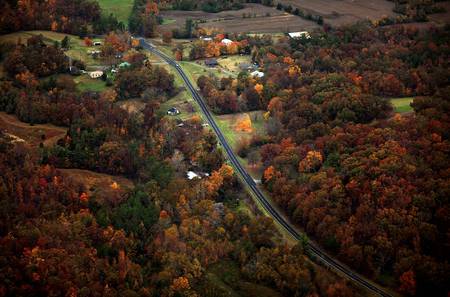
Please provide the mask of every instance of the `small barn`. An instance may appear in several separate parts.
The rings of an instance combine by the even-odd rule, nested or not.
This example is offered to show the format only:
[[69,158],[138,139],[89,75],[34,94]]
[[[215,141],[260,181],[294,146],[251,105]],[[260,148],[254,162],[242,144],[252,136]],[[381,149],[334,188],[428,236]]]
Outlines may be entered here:
[[127,68],[131,66],[132,65],[128,62],[123,62],[119,64],[119,68]]
[[309,33],[306,31],[302,31],[298,32],[294,32],[288,33],[288,36],[293,39],[297,39],[302,38],[302,37],[307,39],[311,38]]
[[251,72],[250,74],[252,77],[256,77],[260,78],[264,77],[265,73],[264,75],[264,72],[258,71],[253,71],[255,72]]
[[206,60],[205,61],[205,65],[209,67],[215,67],[219,65],[218,61],[216,60],[218,59],[208,59]]

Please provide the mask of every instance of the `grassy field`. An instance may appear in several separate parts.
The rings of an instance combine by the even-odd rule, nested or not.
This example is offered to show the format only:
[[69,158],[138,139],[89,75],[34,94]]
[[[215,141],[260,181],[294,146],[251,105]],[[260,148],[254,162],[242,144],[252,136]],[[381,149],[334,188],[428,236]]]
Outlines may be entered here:
[[411,97],[408,97],[404,98],[392,98],[390,101],[391,103],[394,107],[394,111],[398,113],[402,113],[409,112],[413,110],[410,104],[413,100],[415,98]]
[[249,55],[242,55],[244,56],[238,55],[232,55],[234,56],[221,57],[217,59],[220,66],[222,68],[232,73],[237,76],[241,70],[240,71],[239,65],[242,63],[251,63],[251,56]]
[[233,76],[233,74],[223,70],[220,68],[211,68],[204,65],[202,61],[193,62],[189,61],[181,61],[179,64],[181,65],[195,86],[197,86],[197,81],[199,77],[203,75],[207,76],[210,75],[214,75],[219,78],[231,76]]
[[128,18],[131,12],[133,5],[133,0],[98,0],[98,1],[103,12],[106,15],[112,14],[116,16],[118,20],[123,22],[126,26],[128,23]]
[[[263,112],[261,111],[253,111],[251,112],[230,114],[224,115],[219,115],[215,116],[216,121],[230,144],[235,151],[239,144],[244,140],[249,140],[252,136],[257,135],[265,135]],[[246,117],[250,117],[252,125],[252,132],[247,132],[239,131],[236,126],[239,122],[246,118]]]
[[108,88],[107,87],[104,81],[99,78],[97,79],[93,79],[86,75],[82,75],[74,78],[74,80],[77,85],[77,89],[80,91],[92,91],[99,92],[103,91]]
[[[263,116],[263,111],[251,111],[253,112],[231,114],[227,115],[214,116],[215,120],[228,142],[236,153],[239,147],[239,144],[244,141],[249,141],[253,136],[266,134],[264,121]],[[247,159],[237,156],[239,160],[243,165],[252,177],[257,180],[261,178],[263,171],[261,164],[257,164],[252,166],[249,163]],[[250,117],[252,125],[252,131],[250,132],[239,131],[236,126],[238,122],[247,117]]]

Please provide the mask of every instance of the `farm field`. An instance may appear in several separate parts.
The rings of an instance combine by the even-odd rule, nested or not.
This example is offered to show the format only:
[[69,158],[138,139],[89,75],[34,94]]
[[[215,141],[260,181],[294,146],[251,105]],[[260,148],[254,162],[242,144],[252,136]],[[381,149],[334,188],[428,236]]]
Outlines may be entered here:
[[107,15],[111,14],[111,13],[116,16],[118,20],[122,22],[126,25],[128,24],[128,18],[131,12],[133,5],[133,0],[98,0],[99,4],[102,9],[104,14]]
[[393,11],[394,3],[386,0],[280,0],[279,2],[286,6],[290,5],[294,8],[298,8],[315,15],[320,15],[324,18],[324,22],[336,26],[367,19],[379,19],[384,16],[393,16],[397,15]]
[[[11,115],[4,112],[0,112],[0,127],[2,127],[2,130],[7,133],[17,141],[24,142],[28,145],[33,148],[37,148],[42,141],[45,146],[51,146],[55,144],[57,140],[63,137],[66,133],[67,129],[63,127],[60,127],[49,124],[39,124],[31,125],[27,123],[21,122],[15,115]],[[42,139],[43,134],[45,137],[44,142]]]
[[[162,29],[170,30],[176,28],[183,28],[185,23],[186,19],[201,20],[200,27],[222,29],[228,32],[266,33],[285,32],[307,30],[318,27],[318,25],[311,21],[305,20],[297,16],[285,13],[274,8],[265,6],[258,4],[246,4],[244,9],[233,11],[225,11],[217,13],[208,13],[200,11],[162,11],[161,14],[164,18],[175,20],[175,22],[161,26]],[[251,17],[243,18],[244,14]]]
[[413,110],[410,104],[413,100],[415,98],[411,97],[408,97],[404,98],[392,98],[390,101],[391,103],[394,107],[394,111],[398,113],[402,113],[409,112]]

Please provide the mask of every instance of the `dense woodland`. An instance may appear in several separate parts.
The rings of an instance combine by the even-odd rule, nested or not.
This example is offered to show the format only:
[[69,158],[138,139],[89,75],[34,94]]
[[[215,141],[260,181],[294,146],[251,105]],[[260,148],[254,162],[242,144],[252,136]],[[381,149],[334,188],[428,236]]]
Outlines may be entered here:
[[[269,218],[238,210],[239,201],[249,200],[230,166],[226,164],[213,134],[202,127],[200,119],[194,117],[179,128],[173,120],[159,117],[157,110],[160,104],[175,94],[172,76],[163,69],[143,62],[142,55],[138,52],[126,57],[132,66],[120,70],[113,86],[101,93],[77,91],[72,77],[66,74],[68,64],[63,50],[55,45],[45,44],[39,35],[20,43],[2,47],[3,64],[7,76],[0,81],[0,109],[17,115],[22,121],[32,123],[51,123],[69,128],[66,135],[52,148],[41,144],[38,152],[32,150],[25,144],[13,142],[8,134],[0,133],[0,214],[0,296],[226,296],[224,285],[245,296],[264,291],[267,296],[352,296],[355,292],[341,280],[320,269],[306,259],[301,244],[291,247],[280,243],[280,236]],[[60,172],[57,168],[79,168],[128,177],[135,183],[134,189],[122,189],[116,185],[114,195],[88,194],[88,189]],[[142,113],[129,113],[117,106],[114,101],[140,97],[146,104]],[[209,177],[190,181],[185,178],[187,168],[210,173]],[[104,46],[122,49],[124,38],[109,34]],[[223,273],[220,283],[211,271]],[[220,265],[227,267],[225,273]]]
[[112,15],[106,16],[102,15],[101,9],[97,1],[87,0],[66,0],[44,1],[40,0],[36,1],[30,0],[21,1],[11,0],[7,0],[0,3],[0,33],[2,34],[24,30],[49,30],[73,34],[83,36],[94,33],[99,34],[108,32],[112,30],[123,29],[124,25],[118,22],[116,18]]
[[[0,80],[0,110],[13,114],[26,124],[50,123],[67,128],[67,134],[52,147],[41,144],[37,152],[0,132],[0,296],[227,296],[226,286],[243,296],[352,296],[358,294],[341,279],[319,268],[305,257],[302,242],[292,247],[284,245],[271,219],[242,208],[251,201],[227,163],[213,133],[203,127],[200,118],[194,117],[181,126],[160,114],[160,105],[177,94],[173,76],[164,68],[145,63],[145,54],[133,49],[123,57],[131,66],[120,70],[104,92],[80,92],[68,70],[69,62],[62,45],[45,43],[41,35],[17,43],[0,45],[0,58],[5,76]],[[234,54],[251,54],[252,60],[265,74],[263,78],[251,77],[245,70],[236,78],[199,77],[198,85],[207,104],[217,115],[263,109],[267,134],[242,143],[239,153],[242,157],[255,148],[264,170],[262,182],[273,198],[309,236],[352,268],[405,295],[446,296],[450,290],[449,239],[450,198],[449,167],[450,144],[449,27],[422,29],[398,26],[379,27],[367,22],[340,28],[325,28],[311,33],[312,38],[274,40],[269,36],[226,35],[234,42],[226,47],[219,42],[225,35],[219,35],[211,42],[195,41],[189,57],[182,57],[183,48],[174,48],[177,59],[199,59]],[[97,2],[84,0],[57,1],[6,1],[1,4],[0,33],[22,30],[52,30],[84,36],[124,28],[113,16],[103,16]],[[159,9],[200,9],[213,12],[239,8],[244,1],[146,1],[136,0],[128,24],[130,32],[150,37],[158,35]],[[115,195],[89,195],[86,186],[74,182],[57,168],[76,168],[129,178],[135,185],[132,190],[115,186]],[[105,38],[100,58],[114,65],[116,56],[132,48],[130,34],[111,31]],[[429,12],[425,3],[396,1],[397,12],[419,17]],[[414,97],[412,113],[400,115],[393,112],[389,97]],[[130,113],[119,107],[118,102],[137,98],[145,103],[141,113]],[[186,170],[208,173],[202,179],[186,180]],[[191,37],[194,25],[189,22],[179,36]],[[73,65],[83,67],[82,61],[71,61]],[[276,5],[271,1],[261,1],[266,5]]]
[[[241,153],[245,155],[249,146],[261,146],[259,152],[264,168],[263,182],[275,201],[285,208],[292,218],[322,245],[352,267],[368,275],[393,286],[406,295],[427,295],[444,296],[448,290],[448,279],[450,271],[448,254],[449,198],[448,168],[450,147],[449,138],[449,28],[431,28],[425,32],[409,27],[396,26],[377,28],[365,23],[316,34],[311,39],[289,40],[253,48],[253,57],[263,68],[266,74],[262,79],[250,78],[244,74],[236,81],[225,79],[219,81],[206,77],[199,78],[199,85],[207,101],[217,113],[226,113],[258,109],[266,110],[268,137],[256,138],[249,144],[242,144]],[[414,96],[413,113],[393,116],[388,97]]]

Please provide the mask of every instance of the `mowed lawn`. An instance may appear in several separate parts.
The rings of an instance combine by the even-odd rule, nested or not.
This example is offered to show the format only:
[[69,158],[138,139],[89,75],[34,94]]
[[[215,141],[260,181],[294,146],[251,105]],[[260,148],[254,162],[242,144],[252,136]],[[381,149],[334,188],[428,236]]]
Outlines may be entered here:
[[413,97],[406,97],[404,98],[394,98],[390,99],[390,101],[394,108],[394,111],[398,113],[402,113],[409,112],[413,110],[410,104],[414,99]]
[[98,1],[103,12],[106,15],[112,14],[116,16],[118,20],[123,22],[126,26],[128,23],[128,19],[130,15],[133,5],[133,0],[98,0]]
[[[216,121],[227,140],[235,151],[243,140],[250,140],[252,136],[257,135],[265,135],[265,128],[263,116],[263,111],[250,111],[252,112],[237,113],[233,114],[221,115],[214,115]],[[251,132],[241,131],[237,126],[240,122],[250,117],[251,123]]]

